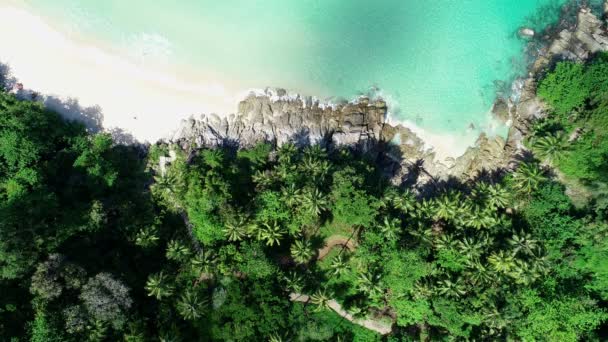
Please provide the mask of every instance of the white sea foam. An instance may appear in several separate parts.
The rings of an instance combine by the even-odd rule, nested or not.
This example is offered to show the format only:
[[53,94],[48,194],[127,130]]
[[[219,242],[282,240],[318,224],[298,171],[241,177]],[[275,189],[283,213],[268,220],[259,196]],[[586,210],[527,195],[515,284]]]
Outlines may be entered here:
[[130,56],[136,59],[139,63],[143,64],[148,62],[155,63],[168,63],[173,55],[173,45],[166,37],[160,34],[152,32],[142,32],[137,34],[131,35],[125,38],[123,44],[126,50],[129,51]]

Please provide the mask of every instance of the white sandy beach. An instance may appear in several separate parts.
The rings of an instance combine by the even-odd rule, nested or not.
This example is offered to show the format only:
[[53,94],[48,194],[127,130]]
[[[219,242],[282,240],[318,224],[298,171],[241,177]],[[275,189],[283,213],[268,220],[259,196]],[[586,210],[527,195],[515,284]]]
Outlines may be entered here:
[[[228,85],[231,80],[204,79],[204,75],[197,75],[195,80],[179,76],[172,70],[145,65],[91,41],[72,39],[41,18],[22,7],[9,4],[0,4],[0,21],[5,29],[0,30],[0,62],[8,64],[13,74],[25,87],[55,99],[49,105],[69,118],[79,118],[73,106],[76,101],[88,113],[101,113],[104,130],[118,128],[132,135],[141,142],[153,142],[166,137],[177,128],[181,120],[202,113],[230,114],[236,110],[238,96],[243,94],[243,89]],[[435,152],[438,160],[460,156],[476,139],[475,133],[464,136],[434,134],[421,129],[410,123],[403,123],[415,131]]]
[[[103,116],[103,126],[107,129],[118,127],[131,134],[139,140],[153,142],[175,130],[182,119],[201,113],[230,113],[236,109],[235,91],[230,93],[223,85],[203,80],[196,82],[176,77],[173,73],[140,65],[126,57],[111,53],[91,43],[71,40],[48,24],[42,19],[24,9],[7,5],[0,5],[0,22],[4,23],[0,34],[0,61],[9,65],[13,75],[28,89],[66,101],[76,99],[81,107],[99,107]],[[74,113],[64,113],[69,116]]]

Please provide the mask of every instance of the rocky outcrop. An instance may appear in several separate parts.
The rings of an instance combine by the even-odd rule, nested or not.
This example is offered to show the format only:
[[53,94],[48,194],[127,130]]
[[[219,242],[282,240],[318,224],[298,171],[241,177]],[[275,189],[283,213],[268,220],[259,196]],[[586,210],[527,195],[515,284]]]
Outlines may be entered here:
[[589,55],[600,51],[604,51],[608,50],[608,38],[605,31],[603,22],[599,19],[587,8],[582,8],[579,13],[577,20],[577,26],[575,30],[565,30],[561,31],[558,38],[549,46],[549,54],[555,56],[561,56],[566,59],[575,60],[583,60],[588,59]]
[[177,131],[172,140],[188,146],[215,146],[236,143],[241,147],[248,147],[263,141],[270,141],[279,145],[289,142],[302,145],[328,140],[340,145],[349,144],[365,144],[382,140],[382,131],[387,110],[386,103],[381,100],[371,101],[367,98],[360,98],[357,102],[331,105],[323,104],[311,97],[303,97],[299,95],[290,95],[283,89],[268,89],[263,92],[252,93],[239,103],[237,113],[224,117],[213,114],[205,115],[183,122],[181,128]]

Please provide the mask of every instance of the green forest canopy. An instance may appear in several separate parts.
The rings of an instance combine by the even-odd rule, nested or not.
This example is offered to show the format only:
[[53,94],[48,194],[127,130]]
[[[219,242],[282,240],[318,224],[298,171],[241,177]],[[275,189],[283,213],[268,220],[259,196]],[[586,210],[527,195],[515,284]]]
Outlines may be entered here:
[[[523,162],[516,170],[495,179],[481,179],[448,187],[440,184],[423,193],[390,184],[371,156],[347,148],[312,146],[300,148],[288,143],[277,149],[266,143],[247,150],[215,149],[184,151],[177,146],[162,144],[152,146],[146,155],[139,147],[116,145],[108,134],[90,134],[79,124],[65,121],[36,103],[22,101],[0,92],[0,337],[3,341],[194,341],[198,340],[255,341],[393,341],[457,339],[488,340],[501,339],[567,341],[606,339],[608,288],[608,229],[606,203],[599,195],[584,208],[576,208],[543,163],[552,165],[590,185],[606,181],[605,131],[608,127],[604,93],[607,62],[603,57],[588,65],[561,64],[540,83],[539,93],[555,110],[547,119],[537,123],[532,145],[539,160]],[[353,316],[393,324],[393,333],[384,337],[340,317],[328,307],[332,298]],[[289,293],[311,296],[307,302],[290,301]],[[581,137],[565,144],[563,137],[579,129]],[[337,244],[320,258],[318,254],[328,240]],[[160,168],[160,159],[174,159]]]

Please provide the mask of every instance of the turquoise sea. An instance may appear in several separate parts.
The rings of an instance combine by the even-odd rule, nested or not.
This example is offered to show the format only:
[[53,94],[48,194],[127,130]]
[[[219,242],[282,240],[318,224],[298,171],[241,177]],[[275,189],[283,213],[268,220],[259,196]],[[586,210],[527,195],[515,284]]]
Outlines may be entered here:
[[562,0],[376,0],[153,0],[23,0],[36,13],[60,25],[65,32],[98,40],[124,52],[143,63],[170,64],[195,73],[199,70],[212,70],[223,79],[229,79],[243,89],[277,86],[324,98],[332,96],[350,98],[376,87],[391,101],[394,118],[414,122],[422,128],[438,133],[465,132],[472,122],[479,130],[488,122],[489,112],[500,83],[507,84],[516,76],[525,72],[524,42],[516,33],[521,26],[528,26],[538,29],[557,18]]

